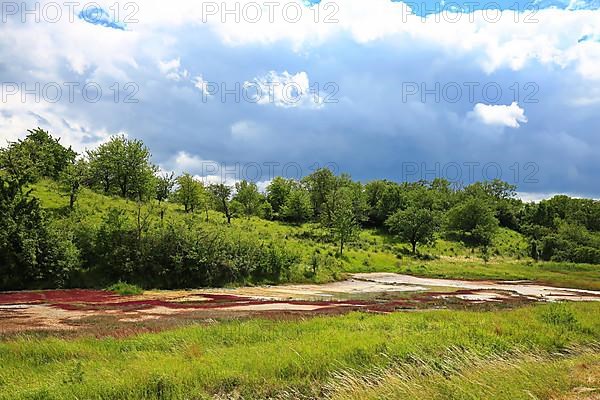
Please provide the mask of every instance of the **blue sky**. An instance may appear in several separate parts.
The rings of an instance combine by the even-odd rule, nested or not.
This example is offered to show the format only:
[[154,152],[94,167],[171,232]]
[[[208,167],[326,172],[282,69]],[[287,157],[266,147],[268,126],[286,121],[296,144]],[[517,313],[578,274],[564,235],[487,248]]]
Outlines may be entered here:
[[[43,126],[80,151],[103,142],[110,134],[123,133],[144,140],[153,152],[154,161],[164,169],[236,179],[244,176],[266,182],[272,172],[295,176],[299,167],[304,175],[317,165],[331,164],[361,180],[384,178],[399,180],[444,176],[466,184],[473,179],[500,177],[517,185],[527,199],[559,193],[600,197],[600,112],[600,13],[597,1],[551,1],[518,3],[515,11],[514,2],[454,3],[370,1],[323,1],[308,7],[303,1],[279,3],[270,20],[262,2],[238,2],[239,22],[231,12],[223,22],[221,3],[145,1],[138,3],[98,2],[100,10],[82,6],[56,20],[39,2],[40,18],[22,17],[21,10],[3,9],[0,37],[0,75],[3,85],[3,100],[0,106],[0,134],[5,141],[22,137],[31,126]],[[262,6],[262,17],[253,23],[252,4]],[[297,22],[292,21],[296,10],[302,10]],[[54,99],[57,87],[61,89],[61,99]],[[236,2],[228,1],[228,10],[234,10]],[[103,95],[93,102],[98,87]],[[223,99],[222,88],[230,91]]]

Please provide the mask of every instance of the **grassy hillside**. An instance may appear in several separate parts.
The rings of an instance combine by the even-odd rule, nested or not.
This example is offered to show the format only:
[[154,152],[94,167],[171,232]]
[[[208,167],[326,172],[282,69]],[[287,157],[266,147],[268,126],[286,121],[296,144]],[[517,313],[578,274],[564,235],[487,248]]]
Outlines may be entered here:
[[[500,229],[496,235],[490,250],[491,259],[484,263],[479,251],[466,247],[462,244],[438,238],[432,246],[420,246],[421,257],[410,256],[409,246],[384,233],[371,229],[362,229],[360,238],[350,245],[342,258],[336,257],[336,245],[330,239],[327,231],[317,224],[294,225],[254,218],[234,218],[227,234],[238,236],[251,235],[267,241],[278,241],[301,256],[302,264],[292,273],[291,281],[305,281],[324,282],[343,278],[347,272],[397,272],[429,277],[439,277],[473,279],[500,279],[533,280],[547,284],[579,288],[600,289],[600,269],[594,265],[547,262],[535,262],[527,256],[528,244],[525,238],[518,233],[507,229]],[[135,202],[116,197],[108,197],[83,188],[74,213],[68,211],[68,197],[62,194],[57,184],[51,181],[42,181],[32,187],[33,193],[39,199],[46,210],[64,218],[77,218],[87,224],[98,225],[111,207],[127,211],[127,215],[134,219],[139,208]],[[163,202],[165,210],[165,225],[171,221],[192,218],[198,221],[205,221],[205,213],[186,214],[180,205]],[[204,223],[208,227],[226,227],[223,214],[210,210],[209,221]],[[150,213],[153,223],[159,224],[160,206],[155,202],[142,207],[142,213]],[[310,273],[316,265],[317,275]]]

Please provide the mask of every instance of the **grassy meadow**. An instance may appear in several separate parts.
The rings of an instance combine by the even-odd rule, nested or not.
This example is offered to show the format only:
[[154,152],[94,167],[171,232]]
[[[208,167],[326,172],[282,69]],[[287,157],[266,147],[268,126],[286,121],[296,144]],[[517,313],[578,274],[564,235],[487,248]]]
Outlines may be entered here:
[[600,304],[573,303],[541,305],[492,312],[433,310],[382,315],[355,313],[333,317],[318,317],[301,320],[255,319],[204,324],[164,332],[117,339],[88,337],[74,339],[19,337],[0,343],[0,399],[184,399],[231,398],[261,399],[270,398],[389,398],[406,399],[421,398],[458,399],[508,399],[553,398],[581,387],[597,386],[599,377]]

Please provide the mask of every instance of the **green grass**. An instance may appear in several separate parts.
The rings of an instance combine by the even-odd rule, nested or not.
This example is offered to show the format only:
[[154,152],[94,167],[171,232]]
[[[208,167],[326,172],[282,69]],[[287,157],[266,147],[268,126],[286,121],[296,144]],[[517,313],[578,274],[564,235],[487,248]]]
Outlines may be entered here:
[[[572,389],[569,370],[575,362],[598,362],[596,348],[600,333],[600,304],[573,303],[529,306],[517,309],[489,312],[439,310],[379,315],[356,313],[334,317],[317,317],[305,320],[279,320],[255,319],[198,325],[155,334],[146,334],[123,339],[86,337],[72,340],[49,338],[22,337],[0,343],[0,399],[201,399],[216,395],[253,399],[278,398],[321,398],[327,394],[347,398],[345,392],[357,394],[354,398],[384,398],[379,393],[398,393],[387,398],[412,398],[409,393],[422,393],[418,398],[487,398],[526,398],[523,391],[531,390],[542,399]],[[399,385],[397,371],[408,371],[415,377]],[[377,388],[358,377],[379,376],[382,386]],[[570,356],[557,356],[562,352]]]
[[[363,229],[357,242],[348,245],[343,258],[336,257],[337,245],[330,241],[326,230],[315,224],[293,225],[253,218],[235,218],[228,229],[231,235],[252,235],[260,240],[277,241],[301,256],[302,264],[291,274],[291,281],[320,283],[343,279],[347,273],[360,272],[395,272],[427,277],[471,279],[528,280],[555,286],[600,290],[600,267],[593,265],[547,262],[534,262],[527,256],[528,246],[526,238],[516,232],[506,229],[499,229],[490,248],[491,260],[485,264],[478,251],[466,247],[461,243],[453,242],[438,238],[433,246],[420,246],[419,252],[429,255],[429,260],[418,259],[407,254],[409,246],[399,242],[392,237],[372,229]],[[127,211],[133,220],[137,209],[137,203],[116,197],[108,197],[84,188],[79,198],[75,215],[89,225],[98,225],[110,207],[117,207]],[[68,197],[61,193],[56,183],[49,181],[43,181],[33,186],[33,194],[40,199],[45,209],[62,216],[68,215]],[[180,205],[164,203],[166,221],[187,218],[194,218],[199,221],[204,221],[204,214],[186,215]],[[211,210],[207,226],[222,227],[225,223],[224,215]],[[148,208],[155,222],[159,221],[159,206],[152,202]],[[317,275],[310,274],[315,259],[318,265]]]
[[598,397],[579,397],[586,394],[599,393],[600,373],[600,356],[594,349],[585,350],[561,357],[552,357],[527,354],[483,360],[466,352],[458,352],[445,360],[442,368],[423,359],[418,365],[402,365],[384,369],[366,375],[356,375],[351,372],[340,373],[333,384],[333,400],[341,399],[372,400],[387,399],[408,400],[417,399],[440,400],[485,399],[519,400],[544,399],[555,399],[560,395],[575,399],[594,399]]
[[106,290],[111,291],[123,296],[132,295],[138,295],[143,293],[143,289],[137,286],[120,281],[108,287]]

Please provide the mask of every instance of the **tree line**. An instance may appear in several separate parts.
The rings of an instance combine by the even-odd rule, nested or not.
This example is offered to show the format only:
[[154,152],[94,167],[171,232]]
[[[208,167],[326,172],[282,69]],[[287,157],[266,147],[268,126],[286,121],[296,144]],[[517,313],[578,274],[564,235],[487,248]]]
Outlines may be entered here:
[[[516,197],[516,187],[500,180],[477,182],[457,191],[445,180],[406,182],[375,180],[365,184],[352,180],[348,174],[335,175],[330,169],[320,169],[299,180],[275,177],[262,193],[255,183],[243,180],[232,185],[221,183],[206,185],[189,173],[178,176],[160,171],[151,161],[151,153],[142,141],[118,135],[84,154],[78,154],[40,128],[29,131],[25,138],[0,149],[0,230],[0,289],[44,286],[53,287],[73,284],[74,276],[79,284],[122,279],[158,287],[180,287],[188,285],[215,285],[251,279],[277,281],[285,278],[298,258],[283,246],[258,239],[233,240],[225,229],[208,229],[192,216],[202,215],[208,221],[210,209],[220,211],[228,225],[233,218],[256,217],[290,224],[317,223],[327,229],[342,258],[347,245],[357,239],[361,228],[373,227],[409,245],[412,253],[417,254],[420,247],[442,236],[481,249],[484,258],[499,226],[523,233],[530,242],[530,255],[534,260],[600,263],[600,202],[559,196],[536,203],[524,203]],[[123,217],[122,210],[111,210],[99,226],[87,226],[83,223],[65,223],[45,213],[28,188],[41,178],[57,181],[69,199],[69,210],[75,210],[81,190],[86,187],[103,194],[118,196],[136,202],[138,211],[133,221]],[[178,203],[189,217],[186,223],[163,222],[168,203]],[[160,221],[157,225],[148,220],[147,206],[159,208]]]

